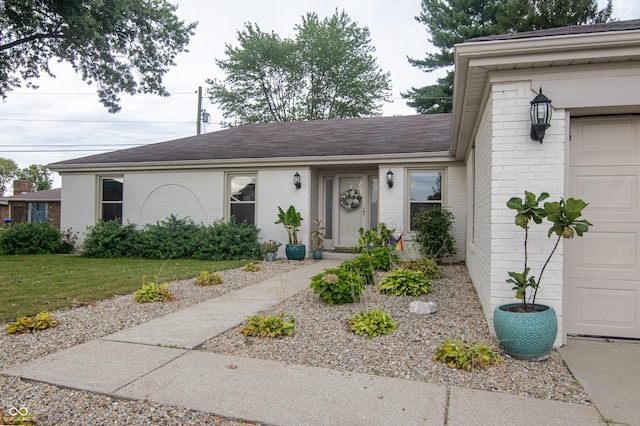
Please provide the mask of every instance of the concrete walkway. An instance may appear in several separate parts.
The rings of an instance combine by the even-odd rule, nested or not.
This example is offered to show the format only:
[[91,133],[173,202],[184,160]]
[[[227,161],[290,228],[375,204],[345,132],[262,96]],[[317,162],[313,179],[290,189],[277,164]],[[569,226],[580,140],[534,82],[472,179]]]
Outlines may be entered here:
[[96,340],[64,350],[6,370],[2,374],[118,397],[151,401],[199,410],[226,417],[277,425],[506,425],[602,425],[600,413],[593,407],[429,383],[267,361],[192,350],[209,339],[243,322],[247,315],[253,315],[308,287],[310,276],[337,265],[339,260],[324,260],[277,277]]

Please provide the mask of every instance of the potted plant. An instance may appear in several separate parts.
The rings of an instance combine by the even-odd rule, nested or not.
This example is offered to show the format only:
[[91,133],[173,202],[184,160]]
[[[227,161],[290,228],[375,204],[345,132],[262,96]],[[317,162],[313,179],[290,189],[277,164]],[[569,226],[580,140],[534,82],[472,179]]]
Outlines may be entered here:
[[300,213],[296,211],[295,206],[291,205],[285,212],[281,207],[278,206],[278,219],[274,224],[283,224],[288,234],[288,243],[285,247],[285,250],[288,260],[303,260],[306,255],[306,246],[300,242],[297,235],[303,219]]
[[326,227],[321,226],[321,220],[316,218],[313,222],[315,229],[311,233],[311,240],[315,248],[313,251],[313,259],[322,259],[322,248],[324,247],[325,233]]
[[[516,298],[522,301],[518,303],[511,303],[495,307],[493,319],[495,332],[504,350],[515,358],[529,360],[542,360],[549,357],[557,334],[557,320],[555,312],[552,307],[536,303],[536,298],[543,275],[562,238],[572,238],[576,235],[581,236],[593,225],[588,221],[580,218],[582,211],[588,204],[581,200],[572,198],[566,200],[562,199],[558,202],[545,202],[543,207],[539,206],[541,202],[549,198],[549,194],[544,192],[537,196],[525,190],[525,198],[513,197],[507,203],[507,207],[516,211],[515,224],[524,229],[524,266],[522,272],[508,272],[509,278],[506,282],[513,285]],[[537,224],[541,224],[545,218],[552,225],[548,232],[548,238],[555,234],[556,240],[537,277],[530,275],[531,269],[528,265],[529,226],[532,221]]]
[[266,261],[271,261],[276,260],[277,252],[282,243],[274,240],[270,240],[263,242],[260,246],[261,253]]

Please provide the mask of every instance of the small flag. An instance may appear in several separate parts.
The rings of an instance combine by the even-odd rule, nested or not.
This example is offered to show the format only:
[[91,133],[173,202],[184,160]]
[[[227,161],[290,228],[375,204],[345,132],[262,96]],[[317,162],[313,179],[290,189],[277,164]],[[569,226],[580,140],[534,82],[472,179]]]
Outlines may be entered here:
[[391,247],[395,250],[399,251],[403,250],[403,247],[402,234],[392,234],[391,239]]

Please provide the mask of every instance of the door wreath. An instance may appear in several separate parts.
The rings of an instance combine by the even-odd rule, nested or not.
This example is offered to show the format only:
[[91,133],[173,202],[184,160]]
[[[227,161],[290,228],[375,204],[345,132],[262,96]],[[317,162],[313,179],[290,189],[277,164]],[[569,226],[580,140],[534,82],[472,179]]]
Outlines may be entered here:
[[351,211],[359,207],[362,199],[362,197],[358,189],[350,189],[340,194],[340,203],[341,207],[348,211]]

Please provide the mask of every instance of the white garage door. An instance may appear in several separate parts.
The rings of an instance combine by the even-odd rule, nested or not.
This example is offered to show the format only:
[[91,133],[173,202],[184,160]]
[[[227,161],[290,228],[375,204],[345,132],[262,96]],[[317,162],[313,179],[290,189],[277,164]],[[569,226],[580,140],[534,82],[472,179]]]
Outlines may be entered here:
[[568,278],[564,302],[566,331],[571,334],[640,338],[640,275],[639,270],[640,236],[640,119],[636,116],[619,116],[578,119],[572,119],[571,126],[570,159],[570,192],[574,197],[581,198],[589,204],[583,215],[595,225],[583,238],[575,238],[567,244]]

